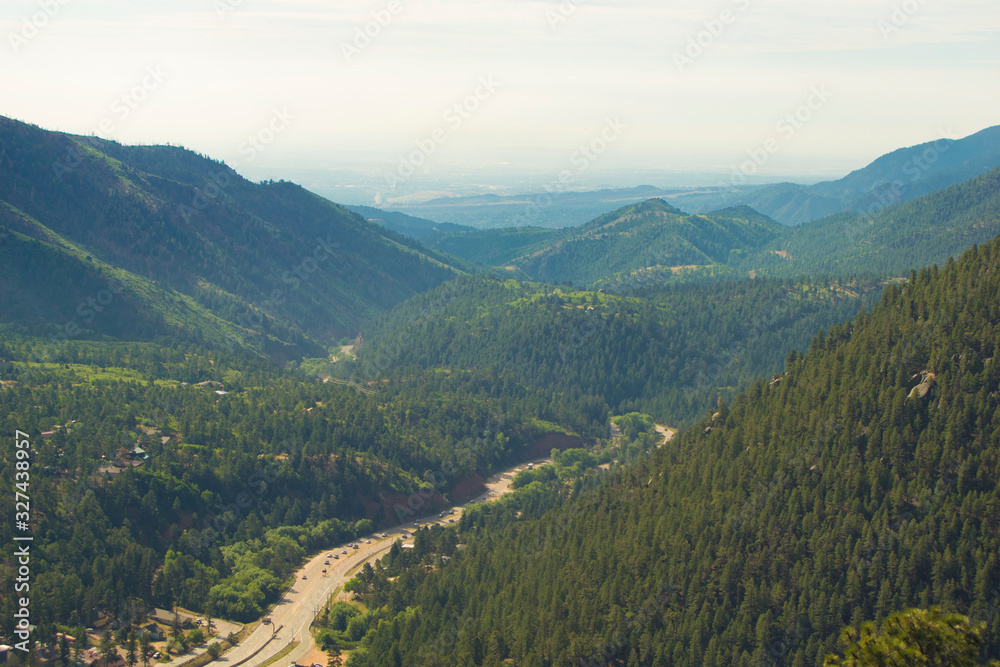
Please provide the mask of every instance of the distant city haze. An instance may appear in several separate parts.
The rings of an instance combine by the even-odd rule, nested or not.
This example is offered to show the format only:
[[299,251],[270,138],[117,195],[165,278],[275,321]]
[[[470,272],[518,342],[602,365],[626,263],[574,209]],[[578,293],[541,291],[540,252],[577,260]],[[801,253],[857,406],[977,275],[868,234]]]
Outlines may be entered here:
[[894,149],[946,137],[959,138],[1000,122],[1000,12],[987,0],[885,2],[868,0],[723,0],[719,2],[632,0],[374,0],[367,2],[313,0],[190,0],[143,2],[99,0],[6,0],[0,10],[3,96],[0,113],[50,129],[114,139],[126,143],[182,145],[226,162],[251,179],[293,179],[349,203],[382,203],[414,195],[530,190],[563,179],[565,187],[676,186],[718,182],[750,160],[749,182],[837,178]]

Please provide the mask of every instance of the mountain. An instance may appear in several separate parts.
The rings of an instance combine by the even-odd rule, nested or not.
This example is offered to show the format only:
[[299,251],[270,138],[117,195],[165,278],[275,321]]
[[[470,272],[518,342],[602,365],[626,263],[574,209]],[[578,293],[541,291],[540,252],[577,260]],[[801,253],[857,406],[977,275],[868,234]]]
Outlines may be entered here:
[[400,202],[392,205],[393,209],[410,215],[485,229],[526,226],[530,225],[550,229],[577,226],[620,207],[655,198],[665,199],[679,209],[701,213],[741,206],[748,206],[785,225],[794,226],[844,212],[865,212],[904,202],[977,176],[1000,165],[1000,126],[994,126],[958,140],[941,139],[895,150],[840,179],[807,185],[792,183],[757,185],[730,183],[733,179],[727,176],[724,183],[682,188],[660,188],[652,185],[591,191],[566,190],[563,184],[553,184],[544,189],[517,195],[480,195],[460,197],[441,197],[421,202]]
[[704,195],[679,196],[674,202],[691,210],[703,211],[723,205],[747,205],[786,225],[798,225],[842,212],[870,213],[894,204],[905,202],[975,177],[1000,166],[1000,126],[994,126],[961,139],[942,139],[896,150],[880,157],[865,167],[852,172],[842,179],[817,183],[811,186],[789,183],[782,183],[701,201]]
[[[425,248],[289,182],[251,183],[223,164],[179,147],[165,146],[124,146],[115,142],[48,131],[0,117],[0,223],[11,252],[43,253],[50,271],[46,285],[67,285],[66,290],[35,288],[22,276],[8,278],[11,289],[0,294],[0,317],[7,322],[29,315],[40,323],[63,326],[89,307],[67,307],[100,293],[99,281],[114,275],[123,297],[118,301],[196,339],[289,353],[296,349],[322,350],[317,344],[356,334],[360,324],[403,300],[464,272],[466,264]],[[101,327],[109,334],[115,329],[101,315]],[[27,312],[12,309],[15,303],[31,303]],[[28,247],[29,239],[45,248]]]
[[441,197],[422,202],[394,204],[392,208],[412,215],[485,229],[515,227],[530,225],[550,229],[577,226],[616,208],[653,198],[668,196],[675,191],[647,185],[628,188],[587,191],[568,190],[563,183],[555,183],[538,192],[513,195],[488,194],[459,197]]
[[451,223],[440,223],[394,211],[387,211],[377,208],[359,205],[344,205],[347,209],[356,213],[369,221],[380,225],[403,236],[415,239],[423,243],[441,233],[446,233],[470,231],[475,228]]
[[940,263],[973,245],[987,242],[1000,233],[1000,167],[964,182],[904,203],[884,208],[870,214],[840,214],[794,228],[734,266],[739,270],[756,270],[757,274],[778,275],[871,273],[892,276],[905,275],[909,267]]
[[652,199],[615,210],[579,227],[556,230],[529,227],[437,233],[426,242],[436,249],[483,264],[506,268],[514,277],[627,291],[670,282],[755,276],[852,275],[863,273],[890,276],[904,276],[910,267],[942,262],[973,244],[986,242],[1000,233],[1000,168],[904,203],[887,206],[869,213],[839,213],[791,229],[744,205],[691,216],[661,199]]
[[430,242],[434,247],[481,262],[514,267],[535,280],[590,285],[613,275],[648,269],[652,267],[681,272],[692,267],[706,267],[728,264],[733,257],[757,248],[786,232],[784,227],[747,207],[739,207],[718,211],[705,215],[687,215],[659,198],[620,208],[579,227],[556,230],[544,230],[534,227],[445,234]]
[[883,286],[878,280],[813,281],[756,279],[649,287],[637,295],[625,296],[526,282],[470,276],[449,283],[405,303],[363,327],[363,345],[354,364],[337,364],[344,377],[363,382],[382,369],[389,377],[413,371],[480,372],[494,378],[494,392],[513,398],[528,392],[546,396],[555,421],[590,437],[606,437],[608,413],[645,412],[678,427],[694,421],[720,398],[727,398],[759,377],[779,372],[789,351],[806,346],[817,330],[835,325],[876,302]]
[[[523,489],[499,501],[464,512],[458,535],[437,526],[418,533],[413,550],[396,550],[351,583],[368,610],[350,666],[397,664],[526,665],[817,665],[836,649],[839,630],[910,607],[939,606],[983,622],[984,658],[1000,657],[1000,311],[1000,238],[939,267],[923,268],[903,284],[888,286],[878,307],[813,338],[806,355],[790,354],[783,374],[751,388],[645,458],[582,475],[556,458],[555,472],[526,475]],[[648,431],[631,437],[644,443],[654,436]],[[635,444],[622,436],[621,452]]]

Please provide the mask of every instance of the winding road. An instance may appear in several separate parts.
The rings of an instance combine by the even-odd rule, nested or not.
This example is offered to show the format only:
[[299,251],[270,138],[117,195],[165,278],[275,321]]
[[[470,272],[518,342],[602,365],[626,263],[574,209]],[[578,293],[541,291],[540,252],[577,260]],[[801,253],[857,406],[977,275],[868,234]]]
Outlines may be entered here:
[[214,662],[231,667],[257,667],[270,660],[295,640],[299,644],[281,660],[277,667],[286,667],[314,654],[317,649],[309,630],[310,626],[336,589],[343,586],[364,562],[377,558],[389,550],[396,539],[412,540],[412,533],[417,524],[423,527],[452,520],[457,523],[465,506],[475,503],[496,498],[508,492],[514,476],[529,465],[549,463],[551,459],[540,459],[520,464],[493,476],[485,482],[487,492],[463,505],[452,507],[452,513],[443,519],[436,513],[356,541],[357,548],[344,545],[325,550],[312,556],[296,574],[294,583],[272,609],[269,615],[271,624],[261,624],[237,646]]

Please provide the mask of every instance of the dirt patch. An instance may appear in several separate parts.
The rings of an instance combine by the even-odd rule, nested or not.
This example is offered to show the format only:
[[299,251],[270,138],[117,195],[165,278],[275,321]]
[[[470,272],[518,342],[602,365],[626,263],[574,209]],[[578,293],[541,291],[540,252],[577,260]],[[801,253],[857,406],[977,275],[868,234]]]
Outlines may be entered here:
[[453,503],[463,503],[472,498],[477,497],[488,491],[482,479],[479,475],[474,473],[472,476],[460,480],[452,490],[451,495]]
[[592,443],[578,436],[571,436],[566,434],[556,433],[550,433],[538,439],[532,446],[525,450],[521,458],[523,461],[531,460],[548,456],[553,448],[563,451],[572,448],[586,448]]
[[[310,653],[298,659],[299,664],[308,665],[319,664],[324,667],[328,664],[330,657],[326,652],[317,648]],[[346,663],[347,654],[342,654],[342,658]]]
[[[394,494],[383,496],[381,504],[375,506],[375,511],[368,514],[380,529],[397,525],[401,522],[396,510],[400,507],[415,511],[419,516],[433,510],[439,511],[452,506],[436,491],[432,496],[425,498],[421,495],[416,495],[424,502],[415,508],[411,507],[410,503],[414,496],[413,494]],[[365,509],[369,507],[368,502]]]

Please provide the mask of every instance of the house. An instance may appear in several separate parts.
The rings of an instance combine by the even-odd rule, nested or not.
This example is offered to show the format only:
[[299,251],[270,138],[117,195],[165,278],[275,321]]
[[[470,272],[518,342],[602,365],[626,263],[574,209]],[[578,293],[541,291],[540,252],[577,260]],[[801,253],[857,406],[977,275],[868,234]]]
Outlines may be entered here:
[[104,611],[98,611],[91,625],[96,631],[107,626],[113,620],[111,615]]
[[112,465],[106,465],[98,468],[97,472],[102,475],[107,475],[110,477],[114,477],[122,473],[125,469]]
[[166,638],[166,634],[163,630],[157,623],[152,622],[140,627],[140,632],[148,632],[152,641],[161,641]]
[[[168,610],[156,608],[148,615],[151,620],[166,627],[172,627],[175,620],[175,612]],[[194,626],[193,617],[187,615],[178,613],[176,617],[178,624],[183,628],[189,628]]]
[[13,649],[12,647],[4,644],[0,644],[0,664],[5,664],[10,656]]

